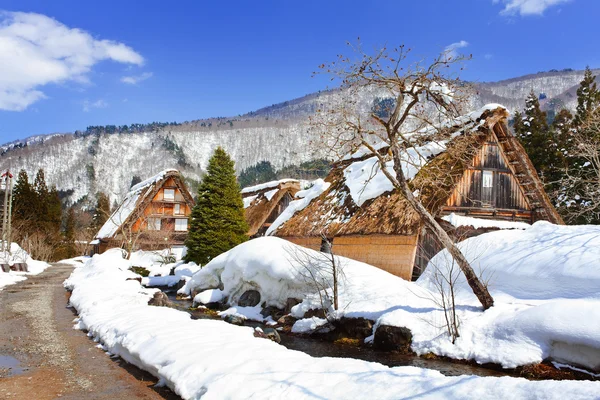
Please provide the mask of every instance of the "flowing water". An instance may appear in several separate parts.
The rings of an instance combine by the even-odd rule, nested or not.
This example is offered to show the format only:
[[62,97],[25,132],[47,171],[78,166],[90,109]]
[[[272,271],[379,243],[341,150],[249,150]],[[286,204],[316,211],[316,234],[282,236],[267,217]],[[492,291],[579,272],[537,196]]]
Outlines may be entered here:
[[[368,347],[359,347],[350,345],[334,343],[304,336],[300,336],[279,332],[281,337],[281,344],[289,349],[300,351],[315,357],[353,358],[378,363],[392,367],[397,366],[412,366],[436,370],[447,376],[471,375],[486,376],[507,376],[504,372],[477,366],[469,365],[443,360],[431,360],[412,355],[381,351]],[[175,308],[190,313],[193,319],[221,319],[199,311],[189,310],[192,304],[191,300],[179,300],[175,298],[175,293],[166,291]],[[253,321],[248,321],[246,325],[253,327],[264,327],[263,324]]]

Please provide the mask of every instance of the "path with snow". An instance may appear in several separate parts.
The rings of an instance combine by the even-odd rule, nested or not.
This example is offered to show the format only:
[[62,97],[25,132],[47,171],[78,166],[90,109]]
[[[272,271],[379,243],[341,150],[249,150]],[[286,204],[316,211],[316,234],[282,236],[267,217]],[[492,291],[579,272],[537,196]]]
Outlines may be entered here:
[[[156,389],[152,387],[157,381],[152,376],[118,359],[113,361],[82,331],[73,329],[73,320],[76,316],[68,305],[68,294],[61,285],[74,269],[71,265],[56,264],[44,272],[27,280],[5,288],[0,293],[0,399],[99,399],[176,399],[180,398],[167,389]],[[3,369],[1,360],[11,356],[20,362],[19,368],[23,373],[14,373],[14,369]]]

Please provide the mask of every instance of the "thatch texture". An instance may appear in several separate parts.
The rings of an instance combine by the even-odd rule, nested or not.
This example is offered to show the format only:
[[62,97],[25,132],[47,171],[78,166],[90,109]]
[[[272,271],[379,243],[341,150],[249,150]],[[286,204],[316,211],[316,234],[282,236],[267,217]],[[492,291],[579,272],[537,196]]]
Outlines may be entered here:
[[[399,191],[391,191],[366,201],[360,206],[355,204],[345,183],[344,170],[348,165],[359,160],[355,158],[337,163],[324,181],[331,183],[331,187],[277,229],[275,235],[282,237],[305,237],[318,236],[323,233],[330,237],[354,235],[417,235],[421,228],[421,219]],[[533,182],[524,191],[533,208],[537,207],[550,217],[544,218],[556,223],[562,222],[550,202],[536,173],[522,147],[509,132],[506,123],[508,112],[502,106],[494,109],[486,109],[472,123],[449,129],[446,134],[449,139],[446,150],[429,160],[410,183],[412,190],[418,190],[420,199],[425,207],[435,216],[439,216],[448,198],[470,164],[474,156],[490,136],[499,131],[506,133],[499,142],[505,152],[509,148],[516,155],[513,173],[519,174],[520,182]],[[361,159],[372,157],[367,155]]]
[[[288,193],[293,198],[300,189],[300,182],[295,180],[281,180],[275,186],[262,187],[257,190],[249,190],[250,188],[245,188],[243,194],[243,199],[248,199],[253,198],[250,203],[245,209],[245,218],[250,228],[248,234],[250,236],[256,235],[266,222],[271,214],[276,211],[279,203]],[[269,192],[276,191],[273,193]]]

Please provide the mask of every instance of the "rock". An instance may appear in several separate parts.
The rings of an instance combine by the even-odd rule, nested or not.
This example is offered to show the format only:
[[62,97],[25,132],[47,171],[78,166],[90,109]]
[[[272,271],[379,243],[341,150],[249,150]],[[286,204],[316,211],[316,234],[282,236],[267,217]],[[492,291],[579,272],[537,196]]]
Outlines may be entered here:
[[141,285],[142,279],[142,277],[138,277],[134,278],[128,278],[125,280],[130,281],[138,281]]
[[244,325],[244,318],[241,317],[236,315],[230,314],[226,316],[225,315],[224,321],[235,325]]
[[284,314],[289,314],[291,313],[291,309],[296,305],[301,303],[303,301],[298,299],[292,298],[288,298],[284,309]]
[[277,320],[283,316],[284,314],[283,310],[280,309],[274,306],[269,306],[264,308],[261,311],[261,315],[266,319],[269,315],[270,316],[274,319],[272,320]]
[[326,314],[324,310],[322,309],[310,309],[304,314],[303,318],[310,318],[315,317],[324,319],[326,318]]
[[273,341],[277,343],[281,343],[281,338],[279,334],[275,329],[271,328],[266,328],[262,329],[257,327],[254,331],[254,336],[256,337],[268,339]]
[[186,282],[186,280],[184,279],[180,279],[182,280],[179,280],[176,286],[175,290],[177,290],[177,291],[185,286]]
[[290,315],[284,315],[277,320],[277,323],[281,325],[293,325],[297,320],[297,319]]
[[159,291],[154,294],[153,298],[149,300],[148,305],[159,306],[163,307],[168,306],[170,302],[169,301],[168,297],[164,292],[160,291]]
[[238,305],[244,307],[253,307],[259,304],[260,302],[261,297],[260,293],[256,290],[248,290],[242,294],[238,301]]
[[374,347],[382,350],[393,351],[409,351],[412,340],[412,333],[409,328],[384,325],[380,325],[375,332],[374,337]]
[[372,335],[373,325],[373,321],[362,317],[356,318],[352,318],[342,317],[334,323],[339,330],[349,338],[363,339],[367,337]]

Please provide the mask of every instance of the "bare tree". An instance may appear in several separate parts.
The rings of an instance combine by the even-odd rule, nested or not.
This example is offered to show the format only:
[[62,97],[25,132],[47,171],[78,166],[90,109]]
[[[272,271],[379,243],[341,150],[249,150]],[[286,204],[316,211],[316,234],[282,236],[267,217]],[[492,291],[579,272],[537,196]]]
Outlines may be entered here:
[[600,110],[594,110],[578,129],[572,132],[571,139],[573,143],[569,158],[575,160],[566,168],[564,176],[560,181],[555,196],[559,205],[563,207],[563,214],[568,222],[572,223],[582,221],[589,223],[600,221]]
[[318,294],[321,307],[325,311],[326,317],[330,321],[336,318],[328,310],[332,307],[335,314],[339,309],[339,285],[341,281],[345,280],[342,261],[333,252],[333,246],[331,241],[324,235],[322,235],[322,246],[319,252],[297,246],[288,246],[285,251],[289,254],[290,262],[296,269],[302,280]]
[[[403,167],[413,163],[417,167],[421,166],[428,160],[428,155],[419,151],[419,145],[428,142],[446,142],[450,139],[448,130],[449,124],[467,123],[457,118],[464,113],[468,100],[468,93],[461,82],[448,76],[452,68],[459,68],[464,57],[454,57],[449,53],[442,53],[429,64],[422,61],[410,62],[410,50],[401,46],[390,51],[385,47],[372,55],[365,52],[359,46],[353,48],[358,56],[357,61],[341,55],[333,63],[320,65],[322,71],[342,81],[338,102],[332,108],[319,110],[311,122],[313,130],[320,134],[324,144],[339,158],[359,149],[365,153],[377,157],[379,169],[418,214],[426,227],[430,229],[455,260],[485,310],[493,306],[493,299],[472,269],[468,261],[420,200],[419,195],[411,185]],[[360,100],[366,97],[364,93],[375,93],[389,99],[382,107],[368,107]]]

